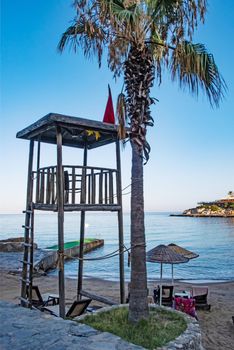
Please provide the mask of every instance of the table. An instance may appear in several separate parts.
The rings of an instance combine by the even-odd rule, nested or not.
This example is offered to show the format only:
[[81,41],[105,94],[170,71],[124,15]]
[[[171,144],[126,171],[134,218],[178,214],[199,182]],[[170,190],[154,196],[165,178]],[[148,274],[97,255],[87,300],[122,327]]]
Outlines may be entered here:
[[43,301],[44,301],[46,305],[55,305],[59,304],[59,295],[57,294],[49,293],[45,293],[42,295]]
[[175,297],[188,298],[186,299],[191,298],[191,293],[188,291],[185,291],[181,292],[176,292],[174,295]]

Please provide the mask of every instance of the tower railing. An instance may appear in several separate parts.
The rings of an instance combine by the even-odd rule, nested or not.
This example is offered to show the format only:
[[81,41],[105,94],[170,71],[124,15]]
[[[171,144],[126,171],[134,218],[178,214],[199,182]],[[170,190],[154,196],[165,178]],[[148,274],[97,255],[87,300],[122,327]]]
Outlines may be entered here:
[[[63,170],[64,196],[64,205],[109,205],[118,205],[117,188],[117,170],[115,169],[85,166],[76,166],[64,165]],[[55,206],[57,203],[57,189],[56,185],[57,179],[57,166],[42,167],[33,172],[33,176],[35,184],[34,189],[34,197],[33,202],[38,205]]]

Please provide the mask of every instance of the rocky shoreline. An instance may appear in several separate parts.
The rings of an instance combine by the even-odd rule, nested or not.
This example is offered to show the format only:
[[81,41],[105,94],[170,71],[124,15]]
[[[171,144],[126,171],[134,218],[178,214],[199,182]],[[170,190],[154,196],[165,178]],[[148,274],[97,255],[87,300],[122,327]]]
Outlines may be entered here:
[[[20,237],[17,238],[11,238],[4,240],[0,240],[0,269],[4,269],[5,266],[12,273],[20,274],[22,270],[22,264],[23,254],[24,244],[23,246],[24,238]],[[57,250],[41,249],[38,248],[37,244],[34,243],[34,262],[33,267],[34,273],[44,273],[48,271],[57,267],[58,256],[57,255]],[[104,239],[93,239],[93,240],[84,244],[84,253],[92,251],[104,245]],[[79,244],[76,247],[70,248],[64,250],[64,259],[67,260],[77,257],[79,257]]]
[[183,214],[170,214],[170,216],[175,217],[198,217],[205,218],[209,217],[222,218],[234,218],[234,215],[229,215],[213,214],[187,214],[181,213]]
[[210,217],[233,218],[234,216],[234,194],[231,190],[228,194],[228,196],[222,199],[210,202],[201,202],[194,208],[187,209],[180,214],[172,214],[169,216],[181,216],[186,217],[184,216],[193,217]]

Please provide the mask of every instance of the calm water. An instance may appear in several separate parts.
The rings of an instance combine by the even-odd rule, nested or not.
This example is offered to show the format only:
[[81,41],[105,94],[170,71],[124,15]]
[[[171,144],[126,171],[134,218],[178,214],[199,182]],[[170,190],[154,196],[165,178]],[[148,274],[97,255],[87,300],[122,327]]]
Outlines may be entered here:
[[[180,245],[201,255],[196,259],[190,260],[187,264],[174,265],[174,277],[179,279],[234,280],[234,218],[200,218],[178,217],[170,217],[168,213],[145,213],[145,220],[147,247],[147,251],[159,244],[164,244],[175,243]],[[88,213],[86,217],[86,231],[85,236],[88,238],[101,238],[105,240],[104,247],[97,250],[86,255],[86,257],[98,257],[112,252],[118,249],[117,214],[113,213]],[[44,248],[57,243],[57,215],[36,213],[35,218],[35,240],[40,248]],[[99,261],[88,261],[84,263],[84,275],[89,276],[98,277],[113,280],[118,279],[118,256],[110,259]],[[9,214],[7,215],[0,215],[0,239],[11,237],[16,237],[23,234],[23,230],[21,227],[24,222],[24,216],[20,214]],[[79,213],[67,213],[65,216],[65,241],[79,239]],[[148,279],[154,279],[159,277],[160,265],[156,263],[147,263],[148,275]],[[75,278],[77,273],[77,261],[72,261],[66,263],[65,271],[67,276]],[[129,248],[130,226],[130,219],[129,214],[124,214],[125,245]],[[171,266],[163,265],[163,276],[167,278],[171,276]],[[131,271],[127,265],[127,254],[125,254],[125,260],[126,266],[125,271],[127,280]]]

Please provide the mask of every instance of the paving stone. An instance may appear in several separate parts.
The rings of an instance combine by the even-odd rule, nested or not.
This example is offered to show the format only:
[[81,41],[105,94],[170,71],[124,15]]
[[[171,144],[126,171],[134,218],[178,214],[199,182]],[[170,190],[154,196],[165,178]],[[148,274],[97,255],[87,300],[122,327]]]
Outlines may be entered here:
[[47,348],[51,350],[110,350],[138,350],[143,348],[127,343],[120,338],[106,332],[102,332],[95,330],[87,325],[68,320],[64,320],[60,318],[49,317],[37,310],[31,310],[12,304],[0,301],[0,321],[1,325],[0,338],[1,350],[40,350],[43,348]]
[[[0,338],[1,350],[40,350],[48,348],[50,350],[140,350],[144,350],[144,348],[127,342],[120,338],[112,334],[95,330],[89,326],[73,321],[49,316],[37,310],[31,310],[9,303],[0,301]],[[160,348],[160,350],[174,350],[179,349],[188,350],[202,350],[201,343],[201,335],[198,323],[187,316],[188,324],[188,329],[179,337],[175,341],[168,343],[168,345]]]

